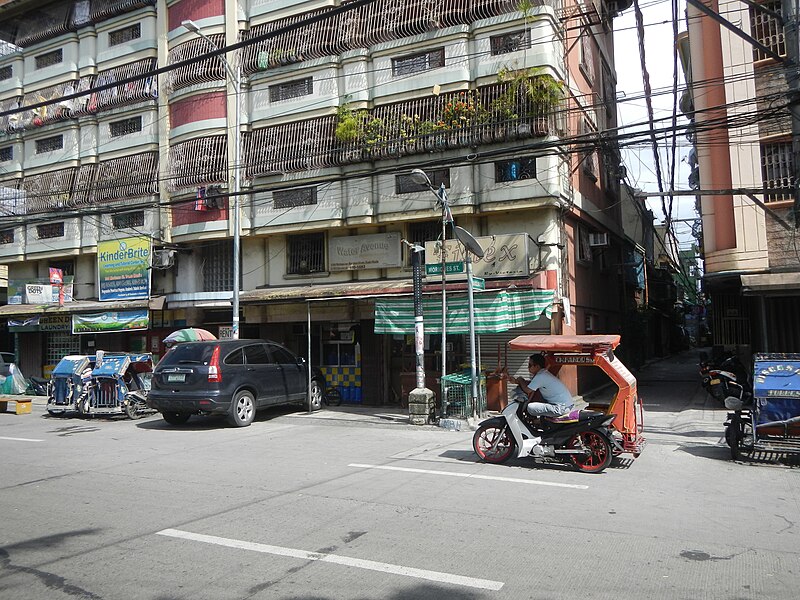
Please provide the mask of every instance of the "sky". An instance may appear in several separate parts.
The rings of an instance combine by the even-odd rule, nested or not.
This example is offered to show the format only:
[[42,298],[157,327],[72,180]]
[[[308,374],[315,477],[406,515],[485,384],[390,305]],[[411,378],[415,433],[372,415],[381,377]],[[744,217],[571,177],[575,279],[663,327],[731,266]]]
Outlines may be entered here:
[[[640,0],[644,23],[645,57],[653,92],[652,99],[655,119],[671,119],[673,112],[673,57],[674,37],[672,19],[672,2],[668,0]],[[646,128],[648,115],[643,94],[644,89],[634,8],[633,6],[614,19],[614,39],[617,80],[618,118],[623,133]],[[634,186],[649,192],[658,192],[658,187],[652,147],[649,141],[623,151],[623,161],[627,169],[629,182]],[[678,196],[673,199],[673,218],[681,248],[689,248],[692,242],[691,224],[677,220],[697,218],[693,196]],[[675,181],[675,189],[689,189],[688,182],[689,169],[686,159],[691,147],[682,133],[677,139]],[[664,191],[669,189],[670,166],[672,161],[670,147],[673,140],[659,139],[660,157]],[[648,201],[659,223],[664,217],[659,197]],[[679,13],[678,32],[685,30],[685,1],[679,0]],[[684,77],[678,62],[678,99],[684,87]],[[678,108],[677,126],[684,126],[689,123]]]

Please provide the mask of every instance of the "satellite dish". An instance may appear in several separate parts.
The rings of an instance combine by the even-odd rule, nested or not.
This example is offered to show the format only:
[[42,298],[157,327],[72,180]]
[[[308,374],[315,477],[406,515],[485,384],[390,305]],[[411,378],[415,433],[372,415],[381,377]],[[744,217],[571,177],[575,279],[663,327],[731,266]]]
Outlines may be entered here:
[[453,230],[455,236],[465,247],[468,251],[480,258],[484,258],[484,251],[473,235],[463,228],[459,226],[454,226]]

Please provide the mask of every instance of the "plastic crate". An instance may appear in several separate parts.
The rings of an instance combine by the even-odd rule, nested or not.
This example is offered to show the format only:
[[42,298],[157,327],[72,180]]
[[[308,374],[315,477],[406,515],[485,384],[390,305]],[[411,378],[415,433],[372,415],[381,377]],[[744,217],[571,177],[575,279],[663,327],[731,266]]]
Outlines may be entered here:
[[473,414],[481,415],[486,412],[486,377],[478,374],[479,380],[475,407],[472,402],[472,381],[470,374],[455,373],[442,377],[442,392],[447,404],[446,413],[443,417],[458,417],[466,419],[473,416]]

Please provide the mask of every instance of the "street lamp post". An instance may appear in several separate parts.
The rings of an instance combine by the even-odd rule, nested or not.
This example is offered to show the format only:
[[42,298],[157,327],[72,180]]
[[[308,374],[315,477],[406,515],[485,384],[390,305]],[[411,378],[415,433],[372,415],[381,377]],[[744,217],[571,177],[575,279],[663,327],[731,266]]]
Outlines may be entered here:
[[441,351],[442,369],[441,392],[441,417],[445,418],[447,409],[447,400],[444,391],[445,376],[447,375],[446,356],[446,338],[447,301],[446,296],[446,227],[448,222],[452,223],[453,221],[448,202],[446,190],[443,182],[436,191],[426,173],[421,169],[414,169],[411,173],[412,180],[419,185],[425,185],[437,197],[442,210],[441,270],[442,286],[442,343]]
[[[225,69],[235,94],[235,108],[233,180],[229,196],[232,200],[233,224],[233,281],[232,304],[232,339],[238,339],[240,322],[239,313],[240,279],[240,209],[239,204],[241,168],[241,145],[240,141],[241,131],[241,78],[238,64],[235,72],[223,55],[218,55]],[[190,20],[184,20],[181,25],[189,31],[195,33],[215,49],[220,49],[213,41],[201,31],[197,24]]]

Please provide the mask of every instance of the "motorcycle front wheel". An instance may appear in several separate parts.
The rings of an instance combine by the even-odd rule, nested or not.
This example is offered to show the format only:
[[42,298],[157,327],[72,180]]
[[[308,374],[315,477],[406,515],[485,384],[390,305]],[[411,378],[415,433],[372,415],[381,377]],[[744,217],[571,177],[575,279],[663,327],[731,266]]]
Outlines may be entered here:
[[587,473],[599,473],[606,469],[612,460],[613,454],[608,439],[600,432],[594,429],[581,432],[572,437],[568,443],[567,448],[583,449],[587,452],[583,454],[570,454],[570,459],[574,467],[579,471]]
[[504,462],[513,456],[516,446],[514,439],[511,435],[506,424],[492,423],[481,425],[476,431],[473,437],[473,448],[475,452],[482,461],[494,464],[499,464]]

